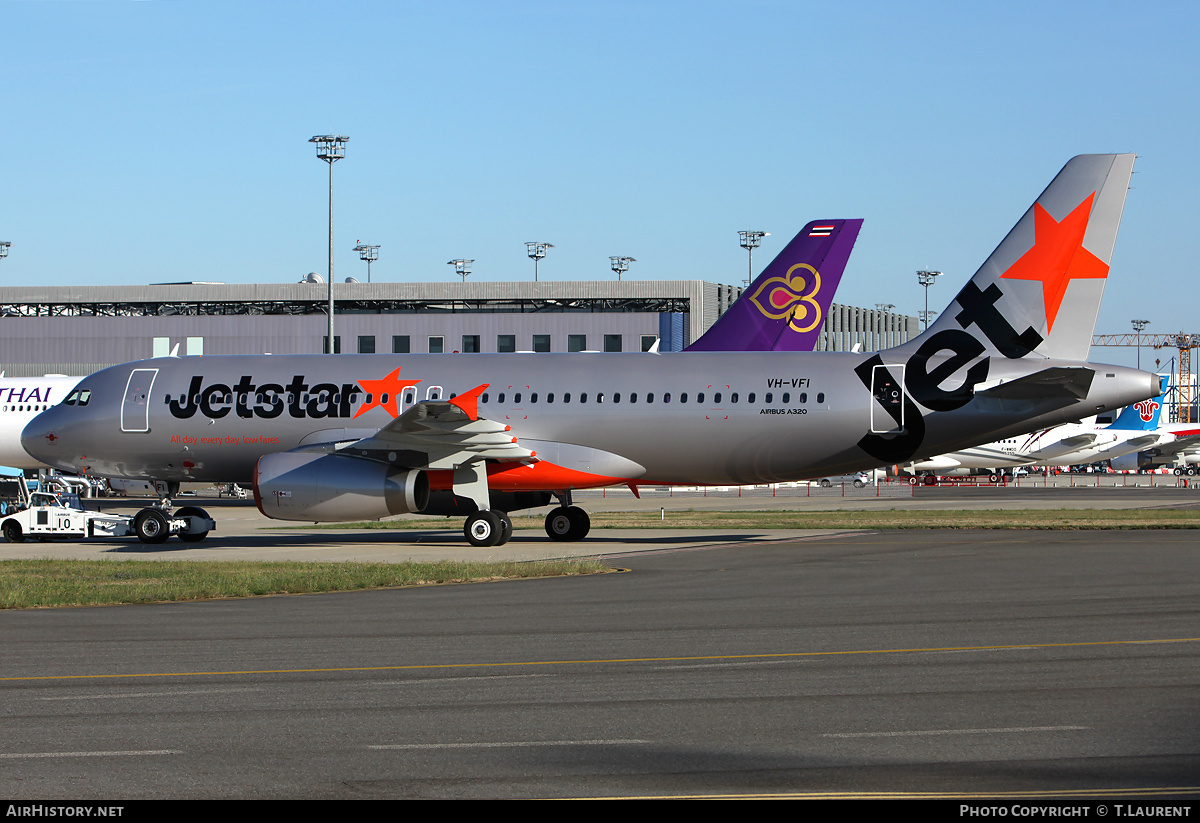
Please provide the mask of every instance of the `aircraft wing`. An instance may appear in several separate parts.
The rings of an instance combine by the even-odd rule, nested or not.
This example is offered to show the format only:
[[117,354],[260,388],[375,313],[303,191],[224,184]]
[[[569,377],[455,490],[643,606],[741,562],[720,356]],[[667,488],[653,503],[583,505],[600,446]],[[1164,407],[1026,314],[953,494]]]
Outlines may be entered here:
[[1169,457],[1182,455],[1200,448],[1200,427],[1173,432],[1174,439],[1164,442],[1152,447],[1148,451],[1157,457]]
[[451,469],[464,464],[490,459],[505,461],[536,461],[535,452],[519,446],[508,425],[478,417],[478,396],[489,386],[485,384],[449,400],[430,400],[418,402],[373,435],[358,441],[344,449],[342,453],[367,457],[387,457],[387,462],[415,469]]

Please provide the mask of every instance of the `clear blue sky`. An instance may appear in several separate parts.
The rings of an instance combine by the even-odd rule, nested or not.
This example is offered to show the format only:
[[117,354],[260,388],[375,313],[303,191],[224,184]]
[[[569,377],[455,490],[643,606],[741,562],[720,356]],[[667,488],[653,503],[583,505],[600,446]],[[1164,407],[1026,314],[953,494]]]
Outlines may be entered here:
[[[474,258],[476,280],[532,279],[524,241],[555,243],[541,270],[546,279],[607,278],[610,254],[635,257],[629,277],[741,282],[747,263],[736,230],[755,227],[772,233],[754,260],[760,269],[807,220],[861,216],[866,222],[837,299],[862,306],[886,301],[915,314],[923,299],[913,271],[926,266],[947,272],[930,297],[940,310],[1071,155],[1129,150],[1140,154],[1097,332],[1127,332],[1134,316],[1152,320],[1149,332],[1195,331],[1196,187],[1199,4],[1188,2],[619,2],[186,2],[3,0],[0,108],[8,149],[0,184],[0,239],[14,242],[10,257],[0,263],[0,284],[83,285],[215,280],[233,283],[294,282],[327,266],[327,169],[306,139],[325,132],[350,135],[346,158],[334,168],[337,278],[366,275],[352,248],[358,240],[381,246],[375,280],[449,281],[452,257]],[[1123,363],[1119,349],[1093,353]]]

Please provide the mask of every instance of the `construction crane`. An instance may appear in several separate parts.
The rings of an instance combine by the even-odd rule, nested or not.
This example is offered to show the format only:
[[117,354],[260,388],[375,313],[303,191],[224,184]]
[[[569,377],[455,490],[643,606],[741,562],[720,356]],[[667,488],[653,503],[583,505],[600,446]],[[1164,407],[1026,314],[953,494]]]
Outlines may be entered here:
[[1176,395],[1174,422],[1193,423],[1196,392],[1191,365],[1191,353],[1193,349],[1200,348],[1200,334],[1175,333],[1171,334],[1147,334],[1139,332],[1125,334],[1093,335],[1092,346],[1127,346],[1134,347],[1149,346],[1156,349],[1172,348],[1177,350],[1177,371],[1173,373],[1172,390]]

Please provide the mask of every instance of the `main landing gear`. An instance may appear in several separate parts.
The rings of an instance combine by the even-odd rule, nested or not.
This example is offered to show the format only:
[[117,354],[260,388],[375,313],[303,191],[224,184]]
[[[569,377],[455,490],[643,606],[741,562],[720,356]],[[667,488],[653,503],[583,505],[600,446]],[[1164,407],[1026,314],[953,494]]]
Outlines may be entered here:
[[486,547],[503,545],[509,541],[512,535],[513,528],[511,519],[507,513],[497,510],[487,510],[476,512],[467,517],[464,527],[464,534],[469,544],[476,547]]
[[[503,545],[511,539],[513,529],[511,519],[507,513],[496,509],[488,509],[475,512],[467,517],[464,526],[464,535],[469,544],[476,547],[490,547]],[[553,540],[559,542],[570,542],[582,540],[590,531],[590,518],[586,511],[571,504],[570,492],[554,493],[561,504],[546,515],[545,528],[547,535]]]
[[572,504],[570,490],[555,494],[561,505],[547,513],[545,521],[545,529],[548,536],[553,540],[561,542],[571,542],[581,540],[587,535],[590,529],[590,518],[584,510]]

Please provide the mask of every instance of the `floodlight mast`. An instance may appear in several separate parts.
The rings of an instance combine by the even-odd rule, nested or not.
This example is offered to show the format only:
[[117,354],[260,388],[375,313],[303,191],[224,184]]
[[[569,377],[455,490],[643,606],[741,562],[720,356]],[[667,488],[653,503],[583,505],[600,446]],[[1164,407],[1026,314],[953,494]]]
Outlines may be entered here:
[[454,265],[457,274],[461,276],[464,284],[466,277],[472,273],[472,266],[475,261],[474,259],[456,259],[448,261],[448,265]]
[[921,318],[924,323],[924,327],[927,329],[931,318],[937,314],[937,312],[931,313],[929,309],[928,292],[929,287],[937,280],[935,279],[943,274],[939,271],[921,270],[916,272],[919,284],[924,287],[925,293],[925,306],[924,310],[921,314]]
[[361,260],[367,262],[368,276],[368,283],[371,283],[371,263],[378,259],[378,251],[380,247],[377,245],[366,245],[360,243],[354,247],[353,251],[358,252]]
[[741,247],[747,250],[749,254],[748,276],[745,282],[748,287],[753,280],[753,252],[755,248],[758,248],[763,237],[770,236],[770,233],[756,230],[741,230],[739,233]]
[[0,241],[0,259],[4,259],[8,256],[10,247],[11,247],[12,243],[8,241]]
[[617,274],[619,282],[624,272],[628,271],[629,263],[637,261],[634,258],[625,256],[610,256],[610,263],[612,271]]
[[554,248],[553,244],[531,241],[526,243],[528,256],[535,261],[535,282],[538,282],[538,262],[546,256],[546,251],[550,248]]
[[1131,322],[1137,336],[1137,368],[1140,369],[1141,336],[1144,328],[1150,324],[1150,320],[1140,319],[1133,319]]
[[333,295],[334,261],[333,210],[333,165],[336,161],[345,157],[345,143],[350,139],[347,135],[319,135],[311,138],[308,142],[316,144],[316,156],[329,164],[329,245],[328,268],[328,340],[326,346],[326,353],[334,353],[334,300]]

